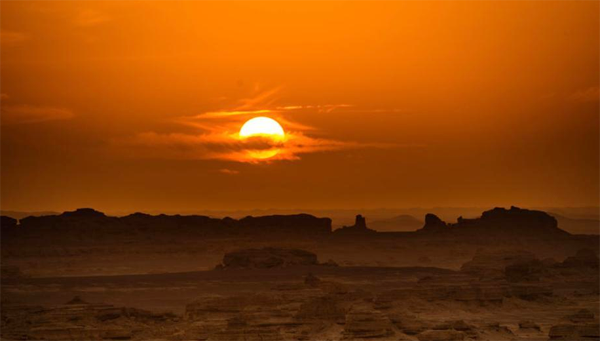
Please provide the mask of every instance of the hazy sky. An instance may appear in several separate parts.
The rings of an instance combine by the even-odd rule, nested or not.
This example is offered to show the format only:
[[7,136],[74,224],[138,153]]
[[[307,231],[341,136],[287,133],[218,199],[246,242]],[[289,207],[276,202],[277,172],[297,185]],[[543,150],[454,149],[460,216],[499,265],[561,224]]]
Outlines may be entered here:
[[[1,156],[1,202],[3,210],[62,210],[88,206],[105,211],[163,210],[182,211],[210,209],[447,206],[576,206],[599,205],[599,1],[363,2],[161,2],[119,1],[45,2],[1,2],[1,91],[2,95]],[[234,138],[244,121],[257,115],[276,118],[288,135],[277,156],[267,161],[245,159],[246,149],[263,147]]]

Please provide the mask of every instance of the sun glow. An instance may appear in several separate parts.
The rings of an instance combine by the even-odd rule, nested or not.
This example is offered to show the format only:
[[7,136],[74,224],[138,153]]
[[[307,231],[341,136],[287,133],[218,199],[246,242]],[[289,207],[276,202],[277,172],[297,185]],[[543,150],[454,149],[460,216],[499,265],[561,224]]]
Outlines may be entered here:
[[284,130],[278,122],[270,118],[266,117],[256,117],[247,121],[242,127],[239,133],[241,138],[246,138],[254,136],[259,136],[268,137],[277,140],[282,140],[285,136]]

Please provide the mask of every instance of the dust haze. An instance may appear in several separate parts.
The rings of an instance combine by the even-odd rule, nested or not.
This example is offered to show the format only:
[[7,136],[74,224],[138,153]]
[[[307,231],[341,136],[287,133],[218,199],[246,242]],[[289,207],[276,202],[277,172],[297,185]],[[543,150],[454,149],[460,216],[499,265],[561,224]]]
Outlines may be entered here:
[[253,1],[18,1],[0,1],[0,340],[307,341],[493,341],[600,340],[600,1]]

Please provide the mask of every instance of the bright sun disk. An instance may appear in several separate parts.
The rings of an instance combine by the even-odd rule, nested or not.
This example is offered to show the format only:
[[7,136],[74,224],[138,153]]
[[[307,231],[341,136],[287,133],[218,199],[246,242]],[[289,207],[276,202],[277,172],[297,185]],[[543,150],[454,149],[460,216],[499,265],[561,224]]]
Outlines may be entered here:
[[255,136],[263,136],[279,140],[284,138],[285,134],[283,129],[279,123],[273,119],[266,117],[256,117],[251,119],[244,123],[240,130],[239,135],[240,137],[245,138]]

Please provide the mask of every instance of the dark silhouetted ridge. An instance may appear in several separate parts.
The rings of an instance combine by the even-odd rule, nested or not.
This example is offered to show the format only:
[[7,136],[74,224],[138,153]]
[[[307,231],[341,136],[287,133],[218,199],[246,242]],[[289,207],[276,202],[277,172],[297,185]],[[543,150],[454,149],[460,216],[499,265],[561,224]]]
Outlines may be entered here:
[[569,233],[559,228],[556,219],[545,212],[532,210],[522,209],[513,206],[509,209],[501,208],[496,208],[483,212],[480,218],[470,219],[459,217],[456,224],[448,224],[443,221],[433,214],[427,214],[425,218],[425,225],[418,231],[422,233],[445,233],[475,235],[490,235],[488,236],[508,235],[547,238],[545,237],[569,236]]

